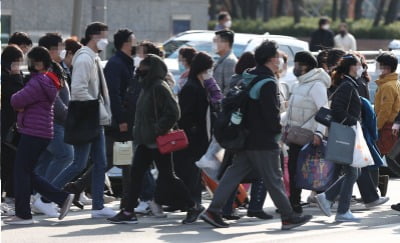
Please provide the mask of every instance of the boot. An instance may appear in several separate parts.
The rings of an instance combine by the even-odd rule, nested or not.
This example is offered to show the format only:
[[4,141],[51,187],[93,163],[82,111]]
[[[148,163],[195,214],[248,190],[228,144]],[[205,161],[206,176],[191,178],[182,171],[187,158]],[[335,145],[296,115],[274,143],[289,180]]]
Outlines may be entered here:
[[378,187],[380,191],[382,197],[385,197],[387,192],[388,183],[389,179],[389,176],[387,175],[381,175],[380,174],[379,179]]

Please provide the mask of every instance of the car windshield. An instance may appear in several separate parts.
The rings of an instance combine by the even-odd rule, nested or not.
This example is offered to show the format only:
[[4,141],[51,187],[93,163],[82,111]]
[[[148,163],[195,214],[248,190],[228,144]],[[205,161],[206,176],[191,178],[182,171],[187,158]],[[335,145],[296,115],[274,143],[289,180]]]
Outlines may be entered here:
[[[164,45],[164,49],[166,54],[166,58],[177,59],[179,54],[179,49],[183,47],[192,47],[196,49],[198,51],[203,51],[211,54],[213,52],[212,49],[212,42],[200,41],[170,41]],[[233,47],[233,51],[236,57],[240,57],[245,49],[245,45],[238,44],[234,44]]]

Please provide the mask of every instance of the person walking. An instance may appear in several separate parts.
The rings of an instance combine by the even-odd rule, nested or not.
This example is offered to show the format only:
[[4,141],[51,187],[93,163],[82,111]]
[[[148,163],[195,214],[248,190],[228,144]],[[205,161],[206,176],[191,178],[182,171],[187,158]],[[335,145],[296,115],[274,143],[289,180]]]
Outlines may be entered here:
[[233,52],[232,48],[234,41],[234,32],[229,30],[220,30],[215,33],[214,43],[216,51],[220,58],[218,60],[214,68],[214,77],[218,84],[224,96],[229,92],[231,78],[234,73],[235,66],[237,62],[237,59]]
[[[360,60],[354,54],[348,54],[343,56],[339,64],[334,71],[333,84],[336,90],[332,97],[331,110],[332,120],[335,122],[341,123],[347,126],[355,126],[361,119],[361,102],[357,88],[356,78],[361,76],[363,71]],[[350,210],[350,202],[354,184],[360,174],[360,169],[343,164],[342,169],[345,174],[329,187],[325,192],[321,193],[316,196],[318,206],[326,216],[331,216],[331,205],[339,195],[339,203],[335,219],[337,222],[358,221],[360,220],[354,216]]]
[[330,19],[326,17],[321,17],[318,24],[319,27],[316,31],[312,33],[310,43],[310,51],[316,51],[333,48],[334,46],[334,34],[330,29]]
[[80,101],[94,100],[99,98],[99,118],[101,129],[99,136],[94,141],[84,144],[74,145],[74,158],[72,163],[59,174],[57,176],[52,183],[56,186],[60,188],[77,176],[85,169],[90,155],[94,164],[92,176],[92,197],[93,201],[91,214],[91,218],[108,217],[116,213],[111,209],[104,206],[104,184],[107,161],[106,156],[105,139],[103,126],[111,124],[111,114],[108,90],[106,82],[100,62],[99,52],[105,50],[108,43],[107,37],[108,31],[107,25],[99,22],[95,22],[88,25],[85,32],[85,36],[81,43],[86,45],[76,52],[72,62],[74,68],[72,73],[71,96],[71,101],[77,100]]
[[[327,90],[331,85],[331,77],[321,68],[317,68],[318,64],[316,58],[309,52],[305,51],[297,52],[294,58],[295,66],[293,72],[299,82],[293,87],[293,91],[289,101],[289,106],[286,114],[286,118],[283,123],[289,130],[291,126],[297,126],[309,130],[315,134],[310,140],[315,147],[320,145],[325,134],[325,126],[316,122],[313,118],[314,116],[321,107],[328,104]],[[293,209],[296,213],[302,213],[301,198],[301,194],[302,190],[297,187],[296,182],[297,161],[301,150],[304,145],[301,145],[293,143],[288,143],[289,149],[288,154],[289,158],[288,163],[289,172],[290,194],[289,198]]]
[[[14,181],[13,176],[14,164],[16,153],[16,148],[18,144],[18,139],[19,135],[16,130],[17,113],[11,105],[11,98],[13,94],[23,88],[23,77],[20,70],[23,62],[23,51],[16,45],[7,45],[4,49],[1,55],[2,64],[1,67],[1,144],[1,184],[2,202],[1,206],[2,214],[12,216],[15,214],[14,205]],[[15,135],[13,139],[6,139],[9,133],[14,134]],[[3,201],[3,195],[5,196]]]
[[18,113],[17,123],[18,130],[21,135],[17,150],[14,169],[15,201],[15,216],[3,221],[7,224],[33,224],[30,205],[30,196],[33,189],[49,200],[56,203],[61,208],[59,216],[60,220],[64,218],[69,210],[73,199],[73,195],[64,192],[50,184],[49,182],[34,171],[35,167],[40,155],[47,147],[54,135],[53,126],[53,106],[59,89],[64,85],[61,73],[61,69],[53,69],[49,71],[52,66],[53,62],[47,49],[43,47],[34,47],[28,54],[28,68],[31,74],[30,79],[24,88],[14,94],[11,98],[11,105]]
[[337,35],[334,38],[335,48],[337,48],[341,49],[345,51],[356,51],[357,49],[356,40],[352,34],[348,32],[348,25],[345,23],[341,23],[339,26],[339,30]]
[[169,130],[173,128],[180,116],[179,107],[170,88],[164,80],[167,73],[167,67],[160,57],[149,53],[141,62],[137,71],[142,88],[136,107],[135,123],[133,136],[136,149],[132,163],[131,176],[131,182],[125,208],[113,217],[107,218],[110,223],[138,223],[134,209],[138,204],[138,199],[144,175],[149,168],[150,164],[154,161],[159,172],[156,184],[155,202],[158,204],[163,204],[157,196],[167,193],[177,201],[182,202],[188,209],[186,217],[182,222],[183,224],[194,223],[204,208],[193,200],[188,189],[182,181],[173,174],[171,154],[161,154],[158,149],[156,142],[156,137],[166,134]]
[[237,186],[247,174],[253,170],[258,171],[275,205],[281,213],[282,225],[282,230],[288,230],[304,224],[309,221],[312,217],[311,215],[299,216],[295,214],[285,193],[279,156],[280,152],[278,144],[281,132],[278,87],[273,74],[279,70],[279,56],[277,43],[273,41],[265,41],[255,50],[255,57],[257,65],[254,69],[244,73],[245,85],[256,82],[249,92],[248,108],[243,118],[244,126],[249,132],[246,139],[245,148],[237,153],[233,160],[232,165],[228,167],[220,182],[213,199],[206,212],[200,216],[206,222],[216,227],[227,227],[230,226],[221,219],[221,210],[228,198]]
[[217,25],[216,25],[214,30],[218,31],[221,30],[229,30],[231,28],[232,24],[232,22],[230,14],[227,12],[223,11],[218,14],[218,21]]

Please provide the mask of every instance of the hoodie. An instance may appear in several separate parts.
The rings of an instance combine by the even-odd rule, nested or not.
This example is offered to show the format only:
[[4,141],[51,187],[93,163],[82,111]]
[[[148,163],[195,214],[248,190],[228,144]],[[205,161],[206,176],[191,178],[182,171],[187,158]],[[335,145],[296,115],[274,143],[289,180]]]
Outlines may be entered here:
[[137,102],[135,119],[133,131],[133,137],[135,145],[145,145],[152,148],[156,148],[156,137],[163,135],[170,131],[176,123],[180,116],[180,112],[178,104],[174,97],[171,90],[166,81],[164,81],[167,73],[167,67],[161,58],[155,55],[150,54],[145,58],[150,60],[150,68],[148,73],[144,78],[140,78],[139,81],[141,83],[142,89]]
[[300,126],[303,128],[310,130],[314,132],[322,137],[325,133],[325,126],[317,122],[313,118],[320,108],[328,105],[327,89],[331,86],[331,77],[321,68],[315,68],[306,73],[298,78],[298,83],[293,87],[293,91],[288,103],[289,105],[287,112],[283,115],[282,122],[283,126]]
[[79,101],[83,101],[99,99],[100,121],[100,125],[107,125],[111,124],[111,114],[109,94],[103,71],[100,63],[101,59],[99,58],[98,54],[88,47],[84,46],[76,52],[72,61],[73,67],[71,81],[71,101],[77,100]]

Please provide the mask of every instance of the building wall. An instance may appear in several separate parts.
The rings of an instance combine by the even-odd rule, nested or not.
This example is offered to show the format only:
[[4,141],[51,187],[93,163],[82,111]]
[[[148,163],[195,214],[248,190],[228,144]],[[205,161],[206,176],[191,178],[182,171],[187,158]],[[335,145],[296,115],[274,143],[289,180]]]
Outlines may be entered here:
[[[117,29],[126,27],[132,29],[139,40],[146,39],[161,42],[172,36],[172,20],[173,16],[183,18],[191,18],[191,29],[206,29],[208,20],[208,0],[107,0],[107,23],[110,29],[110,38]],[[40,36],[47,32],[52,32],[56,31],[62,33],[64,37],[69,36],[71,31],[73,11],[73,0],[2,0],[2,14],[11,14],[11,33],[17,31],[23,31],[31,34],[34,41]],[[92,0],[83,0],[83,4],[81,24],[81,35],[83,35],[85,27],[88,23],[92,22]]]

